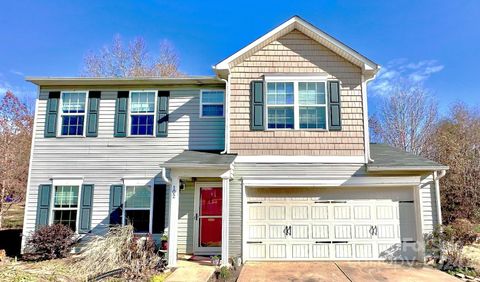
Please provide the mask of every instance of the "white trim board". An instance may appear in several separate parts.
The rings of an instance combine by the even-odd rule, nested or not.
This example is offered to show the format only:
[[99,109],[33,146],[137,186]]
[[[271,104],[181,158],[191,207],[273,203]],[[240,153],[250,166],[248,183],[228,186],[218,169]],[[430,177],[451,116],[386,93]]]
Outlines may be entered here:
[[249,178],[243,178],[243,185],[250,187],[270,187],[268,188],[277,187],[340,187],[338,186],[347,187],[387,187],[410,186],[418,186],[421,180],[419,176],[404,176],[400,177],[352,177],[344,179],[329,177],[319,178],[297,177],[299,178],[281,177]]
[[339,163],[344,164],[365,164],[364,155],[358,156],[285,156],[274,155],[270,156],[237,156],[234,163],[326,163],[335,164]]

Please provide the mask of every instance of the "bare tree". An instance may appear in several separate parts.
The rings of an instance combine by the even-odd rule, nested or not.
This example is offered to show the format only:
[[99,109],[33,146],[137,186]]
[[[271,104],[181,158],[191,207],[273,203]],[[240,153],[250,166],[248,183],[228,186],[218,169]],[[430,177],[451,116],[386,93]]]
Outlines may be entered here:
[[0,102],[0,136],[1,140],[0,147],[0,177],[1,181],[0,186],[0,230],[2,227],[3,219],[5,214],[14,203],[22,202],[24,200],[27,183],[30,151],[33,123],[33,113],[29,111],[25,105],[11,92],[7,92]]
[[437,104],[424,88],[419,85],[410,85],[403,83],[394,87],[391,93],[383,99],[378,114],[370,118],[370,123],[373,133],[373,140],[386,143],[414,154],[423,155],[427,153],[429,148],[429,142],[436,125],[438,119]]
[[110,46],[105,46],[97,52],[89,52],[84,59],[84,68],[83,75],[94,77],[177,77],[182,75],[178,68],[179,60],[177,55],[172,45],[165,41],[160,44],[159,53],[157,56],[152,56],[148,51],[143,37],[137,37],[125,47],[120,36],[116,34]]
[[431,141],[431,150],[427,156],[436,161],[451,167],[445,177],[441,179],[441,197],[443,218],[446,223],[450,223],[459,218],[465,218],[478,223],[480,222],[480,114],[476,111],[466,107],[465,105],[457,104],[452,107],[448,116],[439,122]]

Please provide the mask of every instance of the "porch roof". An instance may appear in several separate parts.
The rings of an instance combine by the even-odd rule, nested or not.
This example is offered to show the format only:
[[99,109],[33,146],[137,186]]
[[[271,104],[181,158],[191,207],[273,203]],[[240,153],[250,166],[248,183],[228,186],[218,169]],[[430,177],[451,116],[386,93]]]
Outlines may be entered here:
[[371,152],[371,157],[375,162],[367,164],[367,170],[371,172],[392,171],[424,171],[445,170],[449,169],[449,167],[422,157],[404,151],[385,144],[379,144],[374,143],[370,144]]
[[164,163],[164,166],[168,168],[184,167],[195,168],[229,168],[234,161],[237,156],[236,154],[221,154],[217,152],[213,152],[195,151],[186,150],[169,160]]

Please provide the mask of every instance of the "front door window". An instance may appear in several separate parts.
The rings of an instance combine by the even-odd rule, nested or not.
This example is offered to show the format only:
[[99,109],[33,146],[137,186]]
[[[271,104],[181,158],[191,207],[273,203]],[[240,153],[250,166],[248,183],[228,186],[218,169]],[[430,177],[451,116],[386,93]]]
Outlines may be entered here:
[[200,187],[200,194],[199,217],[199,247],[221,247],[222,223],[222,188],[214,187]]

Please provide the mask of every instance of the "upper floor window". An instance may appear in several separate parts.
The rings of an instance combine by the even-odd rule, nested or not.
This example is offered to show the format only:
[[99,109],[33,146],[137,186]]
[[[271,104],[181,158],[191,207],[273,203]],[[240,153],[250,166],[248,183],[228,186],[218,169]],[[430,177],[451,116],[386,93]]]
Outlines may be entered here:
[[135,136],[153,136],[154,131],[155,109],[156,101],[155,103],[156,96],[154,91],[131,91],[130,96],[130,135]]
[[200,97],[200,117],[224,117],[224,91],[218,90],[202,90]]
[[60,131],[62,136],[83,136],[84,134],[85,117],[86,109],[87,92],[81,92],[73,91],[71,92],[62,92],[61,99],[60,127],[61,127]]
[[266,83],[266,117],[268,129],[326,129],[327,123],[326,85],[326,81],[271,81]]

